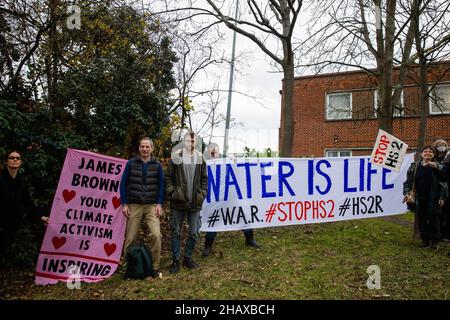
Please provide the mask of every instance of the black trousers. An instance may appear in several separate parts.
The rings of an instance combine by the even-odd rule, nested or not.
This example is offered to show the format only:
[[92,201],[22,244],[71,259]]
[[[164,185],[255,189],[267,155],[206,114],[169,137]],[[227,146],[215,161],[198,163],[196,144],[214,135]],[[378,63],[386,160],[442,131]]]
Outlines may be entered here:
[[440,221],[441,235],[444,238],[450,238],[450,199],[447,199],[445,204],[442,210]]
[[0,267],[4,261],[5,257],[6,258],[9,248],[11,245],[11,241],[10,237],[8,237],[6,233],[1,230],[0,231]]
[[419,196],[417,209],[419,224],[419,228],[420,236],[423,241],[431,241],[435,242],[439,241],[441,237],[440,232],[440,219],[441,211],[437,204],[433,203],[433,199],[428,198]]

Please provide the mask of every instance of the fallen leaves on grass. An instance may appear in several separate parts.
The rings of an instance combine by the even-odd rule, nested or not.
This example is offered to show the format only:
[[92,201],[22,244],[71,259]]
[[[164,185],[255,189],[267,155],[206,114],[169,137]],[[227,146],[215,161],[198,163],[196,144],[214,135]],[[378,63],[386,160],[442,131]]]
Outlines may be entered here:
[[253,283],[244,279],[245,277],[245,275],[242,275],[240,279],[231,279],[234,281],[238,281],[242,282],[246,284],[253,285]]

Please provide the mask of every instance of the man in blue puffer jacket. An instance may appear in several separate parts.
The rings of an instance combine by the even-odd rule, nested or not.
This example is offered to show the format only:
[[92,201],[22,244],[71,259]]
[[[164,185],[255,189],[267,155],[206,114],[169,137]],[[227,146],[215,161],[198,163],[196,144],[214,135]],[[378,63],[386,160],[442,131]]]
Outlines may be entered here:
[[158,160],[152,156],[153,146],[153,141],[147,137],[143,137],[139,143],[139,156],[133,158],[128,161],[123,173],[120,187],[121,203],[123,207],[123,213],[127,219],[126,234],[124,248],[125,257],[130,246],[135,240],[138,234],[142,220],[148,227],[150,239],[150,246],[153,262],[154,277],[161,277],[160,269],[161,244],[160,222],[159,218],[163,212],[162,205],[164,199],[165,178],[162,166]]

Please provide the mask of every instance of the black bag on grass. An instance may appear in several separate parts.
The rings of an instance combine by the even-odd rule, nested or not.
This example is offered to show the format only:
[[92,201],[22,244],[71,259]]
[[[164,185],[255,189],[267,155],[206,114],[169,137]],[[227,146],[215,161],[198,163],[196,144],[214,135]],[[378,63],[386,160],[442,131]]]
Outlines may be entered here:
[[127,279],[144,279],[150,276],[153,276],[153,269],[151,252],[149,250],[145,245],[134,245],[129,248],[126,257],[127,266],[124,278]]

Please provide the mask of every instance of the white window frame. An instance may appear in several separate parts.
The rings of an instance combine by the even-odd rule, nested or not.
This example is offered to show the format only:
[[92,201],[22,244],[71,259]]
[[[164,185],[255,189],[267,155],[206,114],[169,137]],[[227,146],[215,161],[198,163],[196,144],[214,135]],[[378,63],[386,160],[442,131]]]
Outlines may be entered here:
[[[352,150],[350,149],[325,149],[324,152],[324,156],[326,157],[344,157],[340,154],[343,152],[349,152],[350,154],[349,156],[353,156],[352,154]],[[329,152],[337,152],[338,154],[338,156],[329,156],[328,153]],[[347,157],[349,157],[348,156],[344,156]]]
[[[402,107],[400,114],[393,113],[393,117],[403,117],[404,115],[404,90],[402,89],[400,98],[400,102]],[[378,117],[377,113],[378,107],[378,89],[377,89],[375,90],[374,91],[374,115],[376,119]],[[394,91],[395,89],[391,90]],[[397,107],[396,110],[398,110]]]
[[[343,120],[352,119],[353,115],[352,100],[352,92],[341,92],[337,93],[326,93],[326,107],[325,114],[326,120]],[[349,113],[346,117],[341,116],[338,118],[329,118],[329,111],[328,113],[329,107],[329,98],[332,96],[338,96],[340,95],[349,95],[349,99],[350,107],[348,114]]]
[[444,103],[448,104],[448,109],[446,110],[433,111],[433,106],[435,106],[435,99],[434,97],[435,93],[435,89],[441,87],[447,87],[447,91],[448,89],[450,91],[450,83],[446,83],[444,84],[438,84],[434,86],[434,89],[432,85],[429,88],[430,95],[429,100],[429,113],[430,115],[443,114],[449,114],[450,112],[450,92],[449,95],[448,96],[449,100]]

